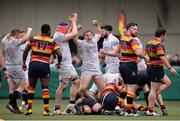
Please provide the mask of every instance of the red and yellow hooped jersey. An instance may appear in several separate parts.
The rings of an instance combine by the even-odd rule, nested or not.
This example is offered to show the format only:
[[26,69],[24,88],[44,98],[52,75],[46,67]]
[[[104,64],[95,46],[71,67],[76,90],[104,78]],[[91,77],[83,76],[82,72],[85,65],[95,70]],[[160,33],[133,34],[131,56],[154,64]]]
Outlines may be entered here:
[[51,62],[50,61],[50,57],[52,53],[56,50],[60,48],[53,39],[47,36],[33,36],[30,40],[28,44],[30,45],[32,50],[31,57],[31,61],[37,61],[47,63]]
[[157,65],[162,66],[164,65],[162,61],[159,57],[161,56],[165,56],[165,49],[163,45],[158,40],[154,39],[149,41],[148,42],[145,49],[146,53],[149,57],[149,61],[146,63],[149,65]]
[[131,36],[127,36],[123,37],[120,41],[119,46],[118,46],[121,51],[121,59],[120,57],[121,62],[136,62],[137,64],[138,60],[138,57],[135,53],[134,51],[139,48],[137,40],[135,39]]

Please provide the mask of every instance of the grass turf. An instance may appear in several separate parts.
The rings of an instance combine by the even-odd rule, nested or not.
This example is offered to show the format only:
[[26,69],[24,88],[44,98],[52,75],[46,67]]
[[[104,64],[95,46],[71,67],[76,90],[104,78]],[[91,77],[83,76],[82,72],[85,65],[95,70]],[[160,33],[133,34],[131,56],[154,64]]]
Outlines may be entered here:
[[[14,114],[12,113],[8,110],[5,107],[8,101],[8,99],[1,99],[0,102],[0,119],[9,120],[180,120],[180,101],[165,101],[165,102],[167,106],[169,116],[161,116],[157,117],[145,116],[132,117],[118,116],[98,115],[64,115],[46,116],[42,116],[43,108],[43,102],[41,99],[37,99],[33,101],[33,114],[29,116],[25,116],[24,114]],[[68,103],[68,100],[64,100],[62,103],[62,109],[65,109],[65,105],[66,107]],[[50,110],[53,111],[54,104],[54,100],[50,100]],[[160,112],[160,109],[157,109],[158,112]],[[145,103],[143,102],[141,101],[141,103]]]

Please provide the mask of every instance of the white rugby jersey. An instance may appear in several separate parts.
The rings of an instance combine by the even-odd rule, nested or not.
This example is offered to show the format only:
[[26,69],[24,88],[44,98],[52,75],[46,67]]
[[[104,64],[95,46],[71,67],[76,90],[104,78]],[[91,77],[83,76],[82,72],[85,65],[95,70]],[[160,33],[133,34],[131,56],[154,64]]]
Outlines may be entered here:
[[69,44],[67,40],[65,40],[65,34],[63,33],[57,32],[56,31],[53,37],[53,38],[55,41],[60,47],[62,54],[62,59],[61,64],[71,64],[72,63],[72,59],[70,49]]
[[[120,62],[118,58],[119,57],[114,57],[105,55],[106,70],[107,73],[118,73],[119,71],[119,62]],[[106,38],[108,39],[104,39],[103,44],[103,49],[106,51],[112,51],[118,46],[119,42],[118,38],[111,34]]]

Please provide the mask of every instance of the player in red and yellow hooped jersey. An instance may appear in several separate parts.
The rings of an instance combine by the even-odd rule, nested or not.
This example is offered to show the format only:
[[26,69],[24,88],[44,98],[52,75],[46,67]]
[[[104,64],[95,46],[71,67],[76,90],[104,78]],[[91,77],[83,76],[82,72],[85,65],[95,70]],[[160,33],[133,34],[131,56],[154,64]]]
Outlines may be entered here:
[[123,87],[122,86],[118,86],[118,85],[114,83],[110,83],[106,85],[102,92],[100,96],[100,101],[102,105],[102,109],[109,110],[109,111],[114,110],[115,110],[115,107],[119,105],[119,94]]
[[138,59],[138,57],[135,53],[134,51],[139,48],[138,43],[131,35],[129,35],[125,36],[122,40],[121,38],[120,42],[119,46],[118,46],[121,51],[121,56],[120,58],[121,62],[133,62],[137,63]]
[[111,52],[107,52],[103,50],[100,50],[100,53],[103,54],[111,56],[119,56],[120,60],[120,63],[119,70],[121,74],[125,84],[126,84],[128,94],[125,91],[120,94],[121,102],[122,104],[124,100],[127,96],[127,102],[126,109],[127,115],[131,115],[132,109],[135,93],[138,87],[136,83],[137,83],[137,67],[138,57],[148,60],[148,59],[144,54],[142,50],[142,49],[139,48],[137,40],[134,38],[137,37],[138,31],[139,29],[137,24],[135,23],[129,23],[126,27],[126,35],[120,41],[119,45],[115,50]]
[[164,73],[163,66],[166,66],[172,74],[177,74],[175,69],[171,67],[171,66],[168,61],[165,55],[165,49],[161,42],[163,42],[166,38],[166,30],[162,28],[160,28],[156,30],[155,35],[155,39],[148,41],[148,43],[146,45],[146,52],[149,57],[149,62],[147,62],[147,70],[148,74],[150,77],[151,84],[151,88],[150,93],[148,98],[149,106],[149,112],[148,110],[147,115],[156,115],[156,114],[153,110],[153,109],[157,95],[157,92],[161,84],[162,80],[164,76]]
[[58,49],[59,49],[59,47],[53,39],[47,36],[45,36],[39,35],[41,36],[36,36],[32,37],[32,38],[28,44],[31,46],[32,52],[31,57],[31,61],[36,61],[45,63],[49,64],[50,60],[50,55],[51,57],[52,52]]
[[146,44],[146,49],[145,49],[147,54],[149,57],[149,62],[147,62],[147,65],[151,65],[158,66],[162,67],[164,64],[163,65],[163,60],[160,59],[161,56],[165,56],[165,49],[163,45],[162,45],[160,40],[156,38],[155,39],[148,41],[147,46]]
[[50,115],[49,106],[49,90],[48,88],[50,80],[50,65],[49,67],[50,61],[50,57],[53,52],[54,52],[57,54],[58,58],[58,62],[57,67],[60,67],[61,57],[61,53],[60,48],[52,38],[50,38],[51,30],[49,25],[47,24],[43,24],[41,27],[41,31],[42,35],[32,37],[27,45],[23,54],[23,67],[26,67],[25,63],[29,51],[31,50],[31,60],[29,65],[28,74],[29,81],[28,96],[28,109],[26,113],[25,114],[27,115],[32,114],[32,101],[34,97],[36,83],[38,79],[39,78],[41,82],[42,92],[42,96],[44,104],[44,110],[43,115],[46,116]]

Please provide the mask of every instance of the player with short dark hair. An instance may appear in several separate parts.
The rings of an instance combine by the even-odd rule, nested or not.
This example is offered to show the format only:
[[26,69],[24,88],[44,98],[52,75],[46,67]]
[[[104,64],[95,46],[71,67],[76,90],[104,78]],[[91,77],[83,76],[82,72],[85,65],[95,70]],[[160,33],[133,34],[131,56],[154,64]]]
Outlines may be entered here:
[[148,59],[144,54],[142,50],[139,46],[137,40],[134,38],[137,37],[138,31],[139,29],[137,24],[135,23],[129,23],[126,27],[126,31],[129,33],[123,38],[121,38],[119,46],[113,51],[109,52],[102,50],[99,51],[104,55],[117,56],[119,57],[119,54],[121,54],[120,59],[120,63],[119,70],[122,76],[124,83],[126,84],[127,94],[125,92],[119,96],[122,104],[126,96],[127,98],[126,112],[125,115],[128,116],[132,116],[133,113],[132,112],[133,104],[132,106],[135,96],[135,91],[136,91],[138,87],[137,82],[138,79],[137,74],[137,67],[138,57],[148,60]]
[[158,88],[160,87],[163,77],[165,76],[163,66],[165,66],[169,69],[170,73],[174,74],[175,75],[177,74],[176,70],[170,65],[165,55],[165,49],[162,43],[166,38],[166,30],[163,28],[158,28],[155,33],[155,39],[149,40],[147,44],[146,45],[146,52],[149,57],[149,61],[147,63],[147,70],[148,74],[150,77],[151,84],[151,88],[150,93],[148,99],[149,104],[148,108],[147,115],[157,116],[158,114],[153,110],[155,103],[155,102],[157,95]]
[[28,75],[29,79],[28,98],[28,105],[27,112],[24,114],[27,115],[32,114],[32,101],[34,97],[35,89],[36,84],[38,79],[40,79],[42,91],[42,96],[44,104],[44,109],[43,116],[47,116],[51,115],[50,111],[49,110],[49,90],[48,88],[50,80],[50,57],[53,52],[54,52],[57,54],[58,58],[58,65],[57,63],[58,68],[60,67],[61,59],[61,53],[60,48],[52,38],[50,38],[51,32],[50,25],[46,24],[43,24],[41,27],[41,35],[35,36],[32,37],[27,45],[23,54],[23,62],[24,66],[22,67],[26,68],[26,59],[29,51],[31,50],[32,52],[31,56],[31,60],[29,64]]

